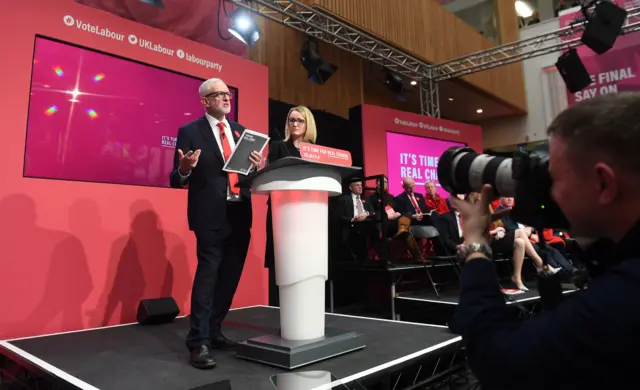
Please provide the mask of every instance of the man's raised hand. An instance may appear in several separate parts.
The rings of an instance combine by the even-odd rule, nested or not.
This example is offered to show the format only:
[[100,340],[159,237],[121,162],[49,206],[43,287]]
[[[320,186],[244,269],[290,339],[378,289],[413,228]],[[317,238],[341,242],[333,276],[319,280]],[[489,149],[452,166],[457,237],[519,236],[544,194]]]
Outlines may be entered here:
[[180,165],[179,169],[180,173],[185,174],[185,175],[190,173],[192,169],[196,168],[201,151],[200,149],[196,150],[195,152],[190,150],[186,154],[180,149],[178,149],[178,154],[180,162]]

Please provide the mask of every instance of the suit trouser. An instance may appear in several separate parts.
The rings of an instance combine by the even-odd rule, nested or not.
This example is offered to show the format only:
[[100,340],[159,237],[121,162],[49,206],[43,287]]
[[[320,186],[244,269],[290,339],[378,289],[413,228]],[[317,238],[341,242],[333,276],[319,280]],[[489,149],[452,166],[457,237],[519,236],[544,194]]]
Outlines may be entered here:
[[251,204],[247,202],[241,203],[228,203],[227,210],[227,218],[231,228],[226,234],[222,231],[206,230],[195,230],[198,263],[192,287],[190,327],[186,342],[188,348],[192,349],[202,345],[209,345],[212,339],[221,334],[222,322],[228,313],[242,273],[250,242],[251,210]]

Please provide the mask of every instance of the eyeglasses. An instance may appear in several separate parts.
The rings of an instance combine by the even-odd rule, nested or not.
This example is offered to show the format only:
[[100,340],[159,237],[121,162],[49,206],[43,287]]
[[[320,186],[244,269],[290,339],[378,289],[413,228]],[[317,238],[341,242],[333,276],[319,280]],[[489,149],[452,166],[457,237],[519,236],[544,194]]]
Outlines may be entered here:
[[289,124],[294,125],[297,123],[297,124],[301,125],[305,124],[305,120],[303,119],[289,118],[288,121]]
[[212,97],[215,98],[225,98],[225,97],[232,100],[233,96],[230,92],[214,92],[203,96],[206,98]]

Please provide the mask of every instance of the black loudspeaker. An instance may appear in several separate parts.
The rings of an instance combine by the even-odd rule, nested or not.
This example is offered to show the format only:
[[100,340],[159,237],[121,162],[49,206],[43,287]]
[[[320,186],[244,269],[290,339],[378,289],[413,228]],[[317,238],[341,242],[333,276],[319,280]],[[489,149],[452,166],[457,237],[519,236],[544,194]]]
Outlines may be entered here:
[[626,10],[617,6],[609,1],[603,1],[596,5],[593,14],[588,19],[585,30],[581,38],[582,42],[598,54],[602,54],[612,48],[619,34],[628,14]]
[[592,81],[590,76],[575,49],[571,49],[560,56],[556,62],[556,66],[568,89],[572,94],[585,88],[590,85]]
[[148,299],[140,301],[137,312],[137,320],[140,325],[148,325],[165,323],[173,321],[179,314],[180,310],[175,300],[171,297],[163,297],[165,298]]

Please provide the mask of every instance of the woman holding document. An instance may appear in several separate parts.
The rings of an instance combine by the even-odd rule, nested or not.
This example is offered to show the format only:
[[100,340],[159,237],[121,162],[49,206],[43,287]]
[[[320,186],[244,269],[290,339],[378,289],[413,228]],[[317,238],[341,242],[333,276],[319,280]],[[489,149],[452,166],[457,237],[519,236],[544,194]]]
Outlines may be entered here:
[[[316,124],[312,113],[307,107],[301,106],[291,108],[287,116],[285,127],[285,136],[283,140],[272,141],[269,147],[269,151],[267,159],[267,164],[272,163],[284,157],[302,157],[299,150],[301,142],[310,143],[315,143],[317,136]],[[269,269],[269,305],[275,306],[279,306],[278,289],[275,280],[275,261],[272,220],[270,198],[267,203],[266,234],[265,267]]]

